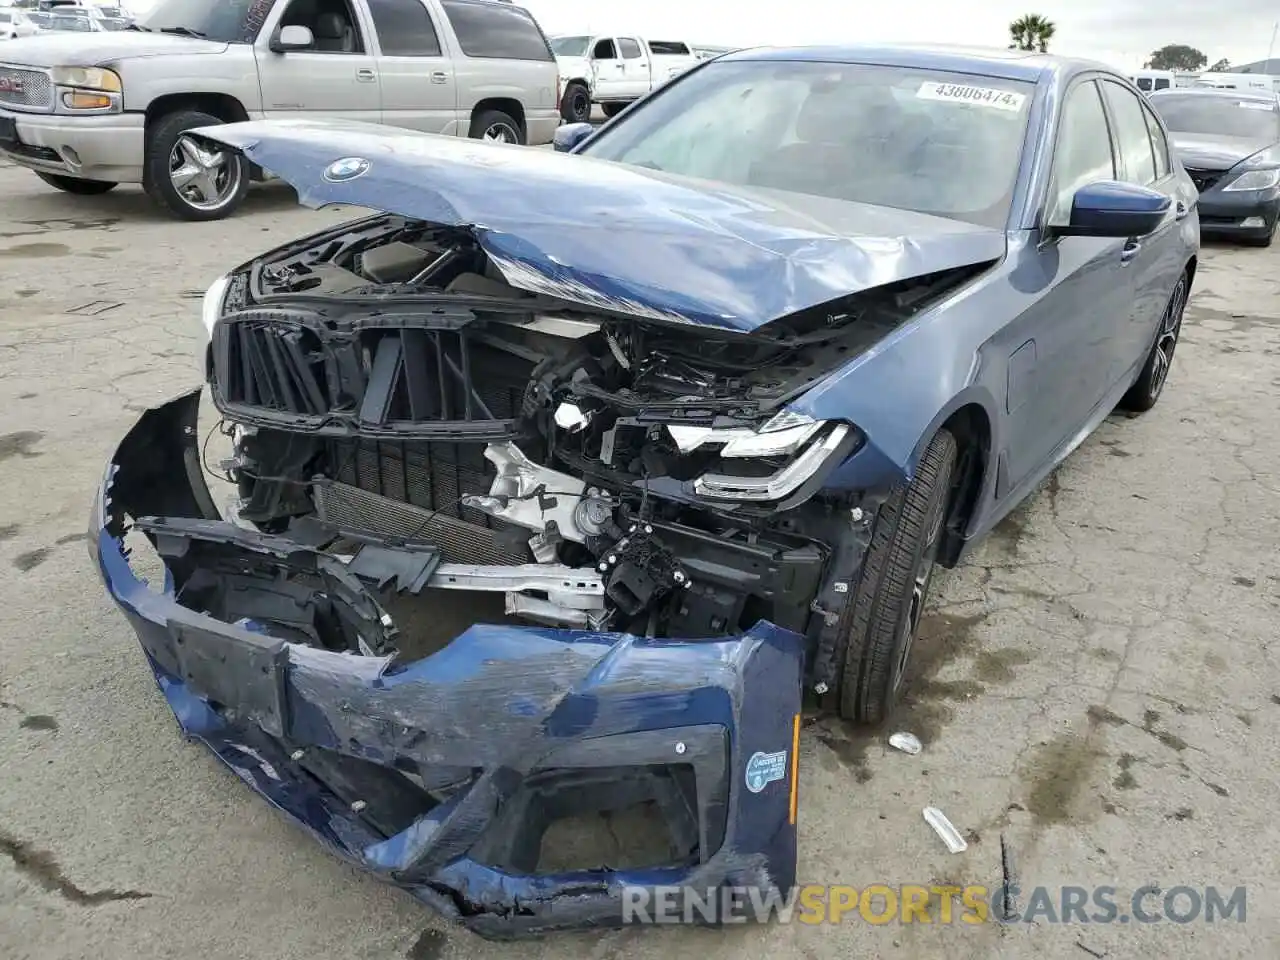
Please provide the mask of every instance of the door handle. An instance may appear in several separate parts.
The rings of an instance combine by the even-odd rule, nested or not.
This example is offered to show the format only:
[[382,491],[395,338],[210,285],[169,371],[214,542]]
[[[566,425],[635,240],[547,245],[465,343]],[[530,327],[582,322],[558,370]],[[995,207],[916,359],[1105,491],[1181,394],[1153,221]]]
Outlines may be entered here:
[[359,82],[371,82],[375,80],[377,75],[373,69],[365,68],[359,68],[356,72],[356,77]]
[[619,70],[625,70],[625,64],[623,63],[617,63],[616,65],[615,63],[615,68]]
[[436,71],[431,73],[430,78],[431,82],[437,84],[443,84],[448,82],[448,75],[443,71]]
[[1131,239],[1126,241],[1119,256],[1123,264],[1131,261],[1137,256],[1141,249],[1142,245],[1140,241],[1135,239]]
[[1175,219],[1179,221],[1184,219],[1189,214],[1189,208],[1183,201],[1179,200],[1176,204],[1175,211]]

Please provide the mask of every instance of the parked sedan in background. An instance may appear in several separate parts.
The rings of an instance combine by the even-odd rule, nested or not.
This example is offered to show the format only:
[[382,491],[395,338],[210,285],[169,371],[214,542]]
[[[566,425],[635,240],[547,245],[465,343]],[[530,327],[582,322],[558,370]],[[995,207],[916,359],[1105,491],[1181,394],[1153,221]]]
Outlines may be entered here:
[[1265,246],[1272,244],[1280,217],[1280,101],[1273,92],[1206,89],[1175,89],[1151,93],[1149,101],[1170,131],[1176,153],[1198,189],[1199,219],[1203,233],[1229,236]]
[[[739,52],[704,62],[593,135],[587,125],[564,127],[556,154],[330,121],[254,121],[191,131],[202,151],[233,151],[292,184],[306,205],[344,204],[377,212],[251,257],[210,286],[204,301],[207,383],[234,452],[223,464],[240,495],[222,520],[200,470],[199,389],[144,413],[119,444],[94,503],[89,550],[184,728],[332,849],[489,936],[619,922],[628,885],[791,887],[796,875],[797,756],[803,683],[847,717],[877,722],[898,702],[935,565],[954,565],[1118,405],[1147,411],[1164,390],[1199,252],[1194,185],[1170,156],[1163,127],[1137,91],[1107,67],[1029,53],[857,47]],[[672,860],[648,870],[539,871],[541,837],[550,819],[646,802],[668,820]],[[445,589],[473,592],[462,632],[418,630],[383,606],[392,593],[439,625]],[[169,568],[160,591],[140,581],[122,541],[128,529],[149,538]]]
[[39,32],[40,28],[25,10],[5,7],[0,9],[0,39],[15,39],[33,35]]

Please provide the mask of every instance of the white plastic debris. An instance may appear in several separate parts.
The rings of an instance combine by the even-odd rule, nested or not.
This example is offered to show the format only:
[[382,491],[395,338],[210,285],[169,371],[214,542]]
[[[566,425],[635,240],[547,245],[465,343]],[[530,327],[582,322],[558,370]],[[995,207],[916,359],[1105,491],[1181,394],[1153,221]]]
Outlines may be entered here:
[[959,853],[967,850],[967,843],[952,823],[939,809],[932,807],[926,807],[923,811],[924,818],[948,847],[950,853]]
[[908,732],[895,732],[887,739],[890,746],[905,753],[912,755],[918,755],[922,750],[922,745],[920,740],[914,735]]

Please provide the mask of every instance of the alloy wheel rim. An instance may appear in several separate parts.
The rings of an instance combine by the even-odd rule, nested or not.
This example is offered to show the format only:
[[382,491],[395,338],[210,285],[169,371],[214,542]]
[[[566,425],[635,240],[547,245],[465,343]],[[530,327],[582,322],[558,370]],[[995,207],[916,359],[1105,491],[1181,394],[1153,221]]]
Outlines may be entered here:
[[227,204],[239,189],[242,172],[239,164],[233,161],[226,150],[211,150],[203,147],[193,139],[184,135],[179,137],[170,154],[170,178],[175,190],[187,204],[196,209],[207,211],[215,210]]
[[1185,279],[1179,281],[1162,317],[1159,331],[1157,336],[1153,358],[1154,366],[1151,382],[1150,395],[1152,399],[1158,397],[1167,379],[1176,347],[1185,306],[1186,285]]
[[483,140],[491,142],[506,143],[518,143],[518,138],[514,130],[507,124],[499,122],[490,125],[483,135]]
[[940,497],[929,520],[927,538],[913,582],[909,608],[903,624],[903,633],[899,643],[899,652],[894,668],[891,685],[894,696],[898,694],[905,679],[906,669],[927,600],[928,591],[936,564],[937,549],[943,522],[945,499]]

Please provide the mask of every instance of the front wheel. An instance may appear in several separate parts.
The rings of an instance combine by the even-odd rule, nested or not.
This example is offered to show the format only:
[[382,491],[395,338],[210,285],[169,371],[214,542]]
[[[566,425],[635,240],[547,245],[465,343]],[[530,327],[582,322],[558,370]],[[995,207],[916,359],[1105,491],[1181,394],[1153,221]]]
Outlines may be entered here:
[[927,599],[942,534],[958,452],[957,442],[949,431],[942,429],[933,437],[920,460],[914,478],[895,487],[879,509],[857,587],[838,627],[844,636],[845,652],[839,692],[840,714],[847,719],[876,724],[889,716],[901,696],[910,656]]
[[102,195],[115,188],[118,184],[114,182],[92,180],[50,173],[35,171],[37,176],[46,183],[62,191],[75,195],[87,196]]
[[586,85],[578,82],[574,82],[567,85],[561,100],[561,116],[567,123],[589,122],[592,108],[590,93]]
[[250,177],[248,161],[228,147],[208,143],[190,136],[189,131],[201,127],[220,125],[223,121],[216,117],[196,110],[180,110],[161,118],[148,127],[144,186],[149,195],[179,219],[190,221],[209,221],[225,218],[239,207],[247,191]]

